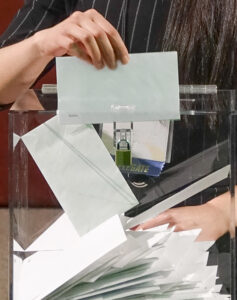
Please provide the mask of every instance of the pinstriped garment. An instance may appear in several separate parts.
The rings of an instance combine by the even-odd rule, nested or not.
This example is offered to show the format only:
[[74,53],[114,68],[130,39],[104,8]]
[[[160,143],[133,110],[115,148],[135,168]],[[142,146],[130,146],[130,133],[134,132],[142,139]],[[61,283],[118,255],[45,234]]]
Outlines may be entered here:
[[52,26],[63,20],[74,11],[78,10],[83,11],[94,8],[102,14],[120,33],[128,48],[129,52],[139,52],[156,51],[160,50],[170,4],[170,0],[28,0],[21,10],[19,11],[6,31],[0,38],[0,43],[1,47],[9,45],[28,37],[38,31]]

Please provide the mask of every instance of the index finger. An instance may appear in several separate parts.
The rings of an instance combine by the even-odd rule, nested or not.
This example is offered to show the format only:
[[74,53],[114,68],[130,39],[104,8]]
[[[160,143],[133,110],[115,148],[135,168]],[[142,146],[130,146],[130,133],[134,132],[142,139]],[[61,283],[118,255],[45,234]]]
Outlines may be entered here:
[[96,11],[92,9],[86,12],[90,17],[92,21],[98,24],[104,31],[107,35],[110,41],[116,55],[119,60],[124,64],[128,63],[129,59],[129,56],[128,51],[121,37],[116,29],[100,14]]
[[137,230],[144,230],[159,226],[163,225],[168,224],[170,223],[170,219],[168,215],[165,212],[157,216],[156,217],[149,220],[144,223],[140,224],[136,229]]

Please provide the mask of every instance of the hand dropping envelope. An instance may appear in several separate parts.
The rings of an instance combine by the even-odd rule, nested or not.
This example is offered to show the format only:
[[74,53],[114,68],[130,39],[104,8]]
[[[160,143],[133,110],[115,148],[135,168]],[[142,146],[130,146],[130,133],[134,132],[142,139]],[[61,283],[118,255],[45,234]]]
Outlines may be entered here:
[[179,88],[178,73],[177,52],[162,52],[158,53],[149,53],[131,54],[129,63],[126,65],[119,64],[115,71],[106,67],[102,70],[98,70],[94,67],[85,62],[74,57],[61,57],[56,59],[57,75],[58,107],[58,112],[60,117],[60,121],[64,123],[109,123],[115,121],[119,122],[168,120],[173,119],[179,119]]
[[83,235],[116,214],[120,214],[139,203],[136,199],[104,145],[92,125],[60,125],[58,117],[55,117],[24,135],[22,139],[59,202],[79,234]]

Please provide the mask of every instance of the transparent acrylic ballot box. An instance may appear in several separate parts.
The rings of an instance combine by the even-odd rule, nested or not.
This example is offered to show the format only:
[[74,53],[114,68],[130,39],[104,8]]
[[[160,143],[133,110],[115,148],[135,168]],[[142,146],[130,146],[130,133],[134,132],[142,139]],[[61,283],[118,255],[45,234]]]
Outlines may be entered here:
[[[64,161],[60,147],[52,148],[50,138],[43,141],[45,134],[39,135],[37,129],[42,128],[52,129],[52,122],[56,117],[57,95],[43,94],[39,91],[32,91],[36,110],[24,111],[9,111],[9,200],[11,212],[10,299],[19,300],[54,299],[217,299],[236,299],[235,206],[235,178],[236,174],[235,159],[236,146],[235,141],[236,122],[235,105],[235,92],[230,90],[222,91],[203,89],[188,86],[180,88],[180,120],[170,121],[168,141],[165,160],[158,174],[151,174],[148,169],[137,166],[118,169],[114,161],[114,167],[118,170],[118,178],[139,203],[126,210],[125,214],[120,213],[80,235],[74,226],[76,221],[83,229],[95,222],[101,214],[115,205],[115,193],[121,193],[119,189],[114,188],[114,195],[106,205],[98,206],[106,188],[99,193],[96,198],[90,199],[93,190],[97,190],[97,183],[83,167],[75,169],[76,163]],[[102,178],[107,185],[113,186],[112,179],[100,170],[82,153],[83,145],[76,151],[66,138],[60,141],[80,159],[86,162],[86,166]],[[67,214],[69,199],[64,202],[55,195],[63,195],[76,179],[84,183],[72,192],[77,194],[77,209]],[[168,209],[170,214],[164,221],[160,220],[156,227],[146,230],[130,230],[130,228],[157,215]],[[97,137],[93,136],[99,145],[104,142],[101,140],[104,124],[94,125]],[[92,144],[88,138],[86,148],[96,156],[100,148]],[[57,166],[62,164],[66,166],[63,172],[57,174]],[[42,154],[44,164],[39,164],[38,152]],[[72,176],[68,178],[68,170],[73,169]],[[61,131],[54,128],[54,133],[61,134]],[[82,219],[89,214],[88,222]]]

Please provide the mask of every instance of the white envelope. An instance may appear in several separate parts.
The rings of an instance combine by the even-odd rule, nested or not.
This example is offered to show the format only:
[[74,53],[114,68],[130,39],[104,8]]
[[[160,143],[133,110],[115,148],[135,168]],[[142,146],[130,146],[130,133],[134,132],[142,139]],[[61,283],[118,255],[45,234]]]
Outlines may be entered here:
[[31,300],[35,299],[40,300],[47,296],[57,289],[78,280],[90,272],[107,262],[116,255],[119,250],[119,248],[126,240],[126,236],[118,216],[114,216],[81,238],[80,243],[76,244],[74,248],[56,251],[41,251],[37,252],[25,259],[22,263],[20,272],[21,278],[18,285],[18,290],[15,290],[16,294],[14,299],[18,300]]
[[179,110],[179,90],[178,73],[177,52],[161,52],[159,53],[149,53],[131,54],[129,63],[126,65],[118,64],[117,70],[112,70],[106,67],[102,70],[98,70],[93,66],[75,57],[60,57],[56,59],[57,75],[58,109],[61,121],[65,123],[109,123],[115,121],[121,122],[134,121],[153,121],[160,120],[179,119],[180,115]]
[[77,231],[79,235],[83,235],[116,214],[120,214],[138,204],[138,202],[129,187],[92,125],[60,125],[57,117],[55,117],[24,135],[22,139],[59,202]]

